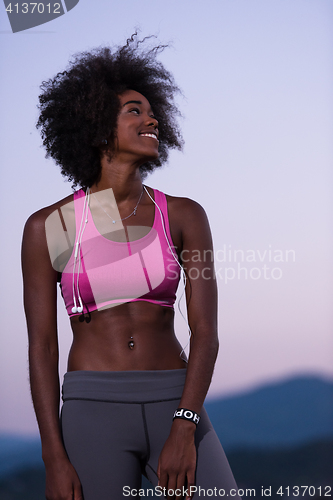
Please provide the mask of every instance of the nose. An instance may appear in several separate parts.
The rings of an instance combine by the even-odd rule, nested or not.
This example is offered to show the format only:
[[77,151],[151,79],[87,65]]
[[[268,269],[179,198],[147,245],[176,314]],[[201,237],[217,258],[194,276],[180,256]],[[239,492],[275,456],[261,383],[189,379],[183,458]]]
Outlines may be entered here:
[[149,116],[147,116],[146,123],[147,126],[153,126],[156,130],[158,127],[158,121],[155,117]]

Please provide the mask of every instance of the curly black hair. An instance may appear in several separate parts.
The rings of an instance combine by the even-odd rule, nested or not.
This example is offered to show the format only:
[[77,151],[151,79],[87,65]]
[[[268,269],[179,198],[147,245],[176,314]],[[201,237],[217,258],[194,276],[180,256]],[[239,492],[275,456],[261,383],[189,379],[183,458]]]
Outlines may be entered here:
[[127,41],[126,45],[113,49],[109,47],[101,47],[74,55],[67,70],[59,73],[53,78],[43,82],[41,86],[42,93],[39,97],[40,115],[36,126],[41,129],[42,140],[47,152],[46,157],[52,157],[61,168],[61,172],[68,180],[73,182],[73,188],[79,185],[83,188],[89,187],[99,180],[101,173],[101,156],[106,153],[111,157],[116,134],[117,118],[120,110],[119,95],[127,90],[134,90],[145,96],[149,102],[159,123],[159,156],[156,160],[147,162],[140,167],[141,177],[165,163],[168,157],[168,150],[172,148],[181,149],[183,142],[177,120],[180,113],[174,101],[174,96],[179,90],[172,76],[156,58],[157,54],[166,47],[161,45],[145,51],[142,44],[150,37],[139,40],[136,32]]

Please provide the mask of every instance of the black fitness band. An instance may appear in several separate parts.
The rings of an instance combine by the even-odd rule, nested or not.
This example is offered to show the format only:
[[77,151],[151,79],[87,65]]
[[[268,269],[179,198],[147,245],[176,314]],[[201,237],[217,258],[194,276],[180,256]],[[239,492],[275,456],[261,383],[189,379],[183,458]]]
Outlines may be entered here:
[[196,424],[197,425],[198,424],[200,420],[200,416],[196,413],[193,411],[183,408],[179,408],[174,412],[173,419],[173,420],[178,418],[188,420]]

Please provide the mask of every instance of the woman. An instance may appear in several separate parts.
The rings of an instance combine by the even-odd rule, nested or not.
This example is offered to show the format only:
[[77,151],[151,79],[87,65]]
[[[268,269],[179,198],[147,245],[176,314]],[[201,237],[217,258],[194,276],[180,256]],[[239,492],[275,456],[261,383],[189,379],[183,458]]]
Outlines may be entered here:
[[[144,52],[134,35],[126,45],[114,51],[104,48],[76,56],[67,71],[42,84],[39,124],[47,152],[61,167],[63,175],[81,188],[72,195],[31,215],[26,224],[23,240],[24,297],[28,328],[31,390],[42,441],[42,452],[46,470],[46,498],[50,500],[71,499],[99,500],[138,495],[142,473],[169,498],[198,497],[197,487],[223,490],[237,498],[236,485],[223,451],[202,407],[211,379],[218,349],[216,317],[217,299],[212,258],[212,242],[206,215],[198,204],[188,199],[172,197],[142,185],[145,174],[166,161],[169,148],[181,148],[182,140],[176,121],[178,111],[172,99],[177,89],[172,77],[155,58],[160,47]],[[60,284],[74,334],[63,387],[63,405],[60,420],[56,302],[57,279]],[[174,302],[182,265],[187,276],[186,289],[188,322],[192,333],[188,363],[174,332]]]

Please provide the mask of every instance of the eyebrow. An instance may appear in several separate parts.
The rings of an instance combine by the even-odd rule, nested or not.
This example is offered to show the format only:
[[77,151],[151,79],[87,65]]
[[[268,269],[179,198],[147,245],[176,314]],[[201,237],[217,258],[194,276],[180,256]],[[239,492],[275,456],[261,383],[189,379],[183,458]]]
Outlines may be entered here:
[[141,106],[142,102],[141,101],[131,100],[123,104],[123,107],[127,105],[128,104],[132,103],[136,104],[140,104]]

